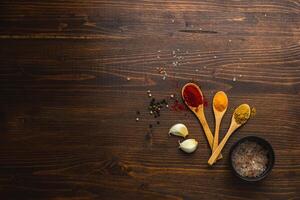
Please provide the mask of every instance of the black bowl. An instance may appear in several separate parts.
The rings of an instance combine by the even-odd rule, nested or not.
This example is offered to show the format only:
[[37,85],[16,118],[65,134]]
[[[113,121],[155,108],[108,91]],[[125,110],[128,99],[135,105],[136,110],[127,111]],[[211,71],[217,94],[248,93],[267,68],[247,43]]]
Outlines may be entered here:
[[[253,136],[248,136],[239,140],[231,147],[229,157],[230,166],[234,174],[239,178],[244,181],[249,182],[256,182],[261,180],[265,178],[271,171],[274,165],[275,161],[275,155],[272,147],[269,142],[259,137]],[[255,142],[259,144],[267,150],[268,150],[268,162],[266,170],[259,176],[255,177],[245,177],[240,175],[235,169],[232,162],[232,155],[233,151],[237,146],[246,141],[251,141]]]

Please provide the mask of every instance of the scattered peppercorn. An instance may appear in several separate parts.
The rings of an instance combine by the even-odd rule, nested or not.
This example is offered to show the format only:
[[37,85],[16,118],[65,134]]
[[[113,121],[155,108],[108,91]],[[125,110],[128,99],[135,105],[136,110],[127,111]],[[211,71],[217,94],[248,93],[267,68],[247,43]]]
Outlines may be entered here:
[[160,116],[160,112],[162,108],[166,105],[167,105],[167,101],[165,99],[158,101],[155,100],[155,98],[152,98],[149,104],[148,109],[150,114],[155,116],[153,117],[156,118]]
[[[152,130],[155,125],[160,125],[160,121],[157,119],[160,117],[161,113],[161,111],[165,109],[176,110],[186,110],[185,106],[183,103],[179,103],[178,99],[177,101],[177,97],[175,94],[171,94],[168,98],[158,100],[153,97],[150,90],[147,90],[147,95],[150,99],[151,96],[151,100],[149,102],[148,109],[149,115],[152,115],[156,120],[155,124],[153,124],[153,122],[149,124],[149,129]],[[174,103],[175,101],[175,106],[173,105]],[[139,115],[137,111],[137,116]],[[137,119],[136,121],[138,121]]]

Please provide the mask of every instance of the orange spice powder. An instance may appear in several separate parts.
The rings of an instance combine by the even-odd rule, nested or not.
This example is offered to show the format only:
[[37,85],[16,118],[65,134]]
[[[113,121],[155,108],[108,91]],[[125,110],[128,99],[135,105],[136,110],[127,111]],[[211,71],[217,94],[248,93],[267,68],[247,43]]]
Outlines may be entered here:
[[228,100],[227,95],[222,91],[220,91],[216,93],[214,98],[213,100],[213,104],[216,110],[218,110],[220,112],[224,111],[226,108],[228,104]]

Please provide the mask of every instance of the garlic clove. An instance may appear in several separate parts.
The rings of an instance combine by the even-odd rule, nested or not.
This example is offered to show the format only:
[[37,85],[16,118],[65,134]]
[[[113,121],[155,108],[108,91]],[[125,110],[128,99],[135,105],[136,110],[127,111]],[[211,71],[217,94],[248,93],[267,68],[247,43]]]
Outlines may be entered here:
[[187,153],[191,153],[195,151],[197,149],[198,143],[195,139],[187,139],[180,143],[180,140],[179,143],[179,148],[185,152]]
[[184,138],[189,134],[188,131],[187,127],[183,124],[179,123],[174,125],[170,128],[169,133],[169,134],[176,135],[174,136],[179,136]]

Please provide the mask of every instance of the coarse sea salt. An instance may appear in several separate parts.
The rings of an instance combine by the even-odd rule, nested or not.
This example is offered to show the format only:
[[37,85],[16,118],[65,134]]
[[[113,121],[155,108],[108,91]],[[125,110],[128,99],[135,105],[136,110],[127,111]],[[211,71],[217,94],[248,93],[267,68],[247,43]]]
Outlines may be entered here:
[[232,156],[232,162],[233,166],[237,173],[244,177],[248,177],[252,178],[260,176],[267,168],[268,160],[268,150],[267,150],[262,146],[256,142],[252,141],[245,141],[237,146],[233,151]]

